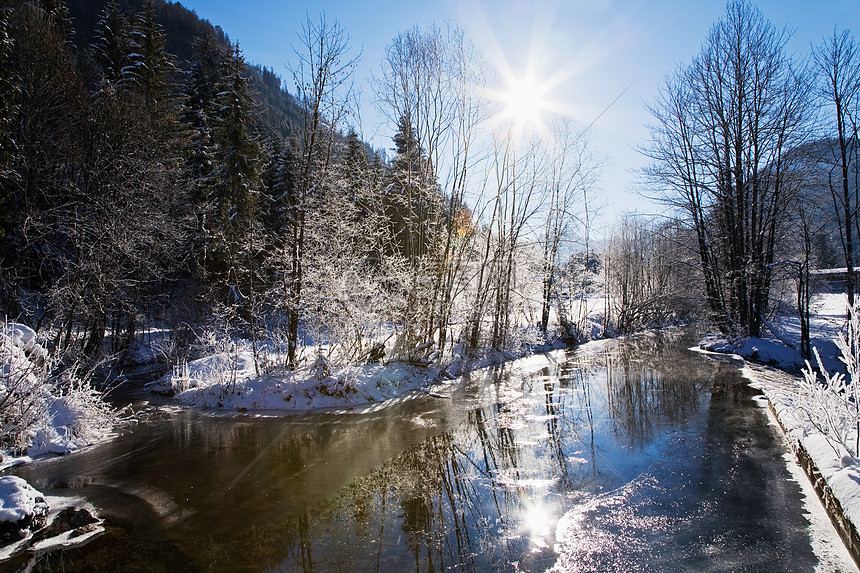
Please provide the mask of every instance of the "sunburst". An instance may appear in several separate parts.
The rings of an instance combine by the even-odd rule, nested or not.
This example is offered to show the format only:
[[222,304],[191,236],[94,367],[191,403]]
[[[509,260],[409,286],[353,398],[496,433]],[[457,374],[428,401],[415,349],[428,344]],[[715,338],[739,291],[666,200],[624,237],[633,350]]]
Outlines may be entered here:
[[[470,33],[478,40],[480,50],[486,58],[496,79],[489,88],[480,89],[485,99],[496,107],[489,123],[493,129],[503,129],[518,140],[524,137],[551,138],[553,119],[568,118],[580,123],[592,121],[600,115],[588,106],[571,101],[572,83],[603,61],[608,51],[605,32],[596,29],[594,37],[572,45],[559,43],[556,26],[559,7],[551,2],[542,10],[531,12],[533,19],[530,32],[527,21],[518,19],[517,34],[511,36],[509,28],[502,32],[491,24],[483,1],[466,2]],[[494,7],[494,14],[505,9]],[[523,16],[522,12],[516,12],[514,16]]]
[[500,104],[502,108],[497,115],[497,122],[510,126],[513,134],[519,136],[533,131],[543,134],[547,129],[545,120],[547,116],[555,112],[558,108],[548,99],[551,86],[546,81],[542,81],[532,69],[520,74],[512,74],[504,78],[507,85],[505,89],[494,92],[494,99]]
[[494,87],[485,88],[483,92],[486,99],[497,108],[491,120],[491,125],[495,128],[501,127],[516,139],[528,136],[546,137],[549,133],[548,123],[553,116],[568,115],[569,111],[566,106],[554,100],[556,88],[571,77],[563,71],[560,75],[558,68],[552,75],[543,74],[546,67],[540,61],[545,59],[545,46],[535,42],[529,47],[527,63],[517,70],[500,46],[493,32],[485,32],[484,39],[489,48],[487,56],[497,79]]

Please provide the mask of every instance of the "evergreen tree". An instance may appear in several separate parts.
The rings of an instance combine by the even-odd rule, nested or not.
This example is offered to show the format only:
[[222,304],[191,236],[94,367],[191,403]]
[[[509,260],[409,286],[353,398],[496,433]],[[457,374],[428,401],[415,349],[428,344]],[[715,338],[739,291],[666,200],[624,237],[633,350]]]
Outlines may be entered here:
[[94,34],[93,51],[98,62],[102,69],[104,81],[110,85],[118,86],[123,78],[124,71],[131,62],[131,43],[129,22],[115,1],[111,1],[102,11]]
[[443,198],[436,184],[434,170],[425,155],[418,140],[418,135],[412,124],[410,115],[406,113],[399,119],[397,132],[393,138],[396,154],[391,167],[390,182],[386,196],[387,202],[387,212],[392,224],[392,234],[397,252],[405,257],[413,268],[417,267],[422,259],[430,252],[443,203]]
[[166,51],[166,37],[162,28],[155,20],[155,4],[150,0],[146,5],[143,12],[137,15],[132,26],[131,38],[132,52],[129,65],[124,68],[122,81],[134,86],[135,90],[141,95],[153,126],[162,129],[164,122],[173,122],[181,108],[181,100],[176,94],[177,88],[173,78],[178,71],[173,56]]
[[295,178],[296,161],[292,147],[286,142],[277,138],[269,142],[267,153],[269,161],[264,177],[264,187],[266,191],[266,203],[269,207],[266,211],[265,226],[268,232],[277,243],[289,232],[291,212],[289,207],[290,203],[290,195],[295,192],[296,183]]
[[[237,44],[227,64],[220,89],[216,99],[219,109],[219,116],[213,131],[214,136],[216,169],[213,175],[212,205],[213,211],[212,231],[215,237],[215,248],[210,261],[210,271],[214,272],[216,279],[231,281],[230,274],[239,270],[242,249],[258,229],[260,222],[260,193],[263,187],[262,176],[265,165],[262,146],[255,135],[254,128],[256,105],[245,74],[245,61]],[[230,285],[230,292],[235,297],[239,295],[235,281]]]
[[75,32],[68,8],[64,0],[39,0],[38,6],[42,11],[46,20],[54,29],[60,38],[62,38],[66,44],[70,46],[75,36]]
[[369,172],[369,163],[364,143],[360,139],[354,129],[350,128],[346,136],[344,157],[341,163],[341,170],[344,175],[345,192],[351,201],[358,203],[360,196],[360,188],[364,186],[367,177]]
[[218,95],[223,73],[230,55],[217,38],[213,30],[207,29],[196,38],[193,45],[194,53],[185,87],[186,105],[183,118],[191,130],[190,153],[186,161],[196,190],[196,201],[202,204],[212,191],[213,177],[215,166],[215,144],[213,132],[219,113]]

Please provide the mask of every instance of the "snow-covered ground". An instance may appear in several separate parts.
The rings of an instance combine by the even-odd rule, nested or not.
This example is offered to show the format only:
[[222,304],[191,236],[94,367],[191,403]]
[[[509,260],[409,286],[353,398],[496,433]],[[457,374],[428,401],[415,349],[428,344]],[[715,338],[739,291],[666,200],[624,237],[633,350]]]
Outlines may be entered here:
[[[35,331],[23,325],[6,322],[0,325],[0,462],[0,470],[27,461],[44,454],[66,454],[83,446],[107,439],[111,435],[117,420],[116,415],[95,390],[75,376],[74,370],[53,369],[48,352],[38,343]],[[40,551],[54,546],[82,542],[99,531],[98,521],[87,512],[85,522],[74,516],[68,528],[61,527],[56,519],[65,502],[53,503],[23,480],[13,476],[1,476],[0,481],[0,561],[19,550]],[[32,537],[32,530],[40,530],[36,537]],[[54,526],[45,528],[52,521]]]
[[[738,355],[758,362],[775,366],[779,368],[797,371],[804,367],[804,360],[799,352],[800,340],[800,328],[799,319],[796,314],[782,314],[766,324],[766,329],[772,335],[766,338],[745,338],[737,340],[729,340],[719,335],[712,335],[704,339],[700,347],[706,350],[722,353]],[[829,371],[844,367],[839,358],[839,351],[834,341],[845,325],[847,310],[847,297],[841,293],[822,293],[815,295],[810,306],[810,329],[812,346],[818,349],[824,365]]]
[[0,414],[4,422],[0,430],[0,469],[46,453],[64,454],[111,437],[117,419],[115,414],[103,400],[101,394],[76,376],[74,369],[54,369],[47,352],[38,342],[35,331],[21,324],[0,324]]
[[[282,369],[270,373],[258,372],[260,360],[256,363],[249,345],[236,342],[233,352],[222,352],[185,363],[148,386],[153,392],[173,396],[174,401],[186,406],[245,411],[278,410],[301,410],[345,406],[381,402],[411,391],[430,392],[433,385],[452,380],[466,372],[533,353],[534,349],[524,349],[518,354],[507,353],[487,354],[482,359],[470,360],[456,353],[442,364],[418,365],[397,361],[381,363],[336,366],[319,356],[310,367],[290,371]],[[552,349],[546,345],[541,351]]]

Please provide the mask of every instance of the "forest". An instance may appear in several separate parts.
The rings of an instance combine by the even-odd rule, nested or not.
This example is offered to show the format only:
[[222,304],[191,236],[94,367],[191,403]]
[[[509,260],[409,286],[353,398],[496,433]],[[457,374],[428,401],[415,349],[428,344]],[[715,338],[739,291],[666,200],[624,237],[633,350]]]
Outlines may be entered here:
[[[574,343],[698,318],[729,336],[761,336],[773,312],[796,312],[801,318],[803,355],[810,356],[809,313],[816,269],[846,267],[846,291],[853,305],[858,221],[858,122],[860,118],[860,55],[851,33],[837,31],[802,59],[786,52],[787,32],[768,21],[748,2],[731,2],[693,59],[670,75],[653,102],[645,186],[666,208],[660,218],[628,213],[608,228],[598,229],[601,160],[592,152],[588,127],[564,118],[549,122],[545,133],[527,133],[505,114],[505,101],[486,101],[485,88],[497,82],[463,31],[451,26],[415,27],[396,35],[388,45],[375,86],[380,112],[396,126],[389,150],[374,149],[360,138],[351,77],[358,53],[337,21],[315,16],[297,24],[296,57],[283,81],[273,70],[247,64],[239,43],[177,3],[163,1],[1,0],[0,22],[0,314],[37,332],[53,380],[78,379],[109,385],[138,362],[146,344],[164,372],[237,339],[248,343],[257,375],[379,361],[428,365],[491,351],[516,352],[560,340]],[[8,376],[0,406],[5,428],[25,428],[29,395]],[[0,440],[8,446],[22,435],[6,433]]]

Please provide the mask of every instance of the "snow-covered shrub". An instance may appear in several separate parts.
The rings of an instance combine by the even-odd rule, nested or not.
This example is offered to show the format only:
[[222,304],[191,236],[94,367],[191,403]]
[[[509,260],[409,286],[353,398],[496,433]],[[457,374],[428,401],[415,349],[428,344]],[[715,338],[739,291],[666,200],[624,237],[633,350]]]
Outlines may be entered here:
[[514,354],[519,355],[526,351],[546,344],[547,340],[542,331],[537,326],[531,325],[523,328],[513,330],[510,335],[509,348]]
[[834,340],[840,352],[840,360],[845,366],[846,372],[827,372],[817,348],[812,349],[818,368],[817,372],[807,360],[803,370],[804,378],[803,386],[807,402],[803,407],[808,419],[826,438],[839,457],[843,455],[839,448],[844,448],[852,456],[857,457],[860,452],[860,392],[858,388],[860,368],[860,310],[860,302],[849,308],[849,320],[843,332]]
[[172,368],[171,372],[150,387],[157,392],[172,394],[179,394],[191,389],[205,390],[220,400],[234,395],[238,392],[243,381],[256,374],[255,360],[248,341],[230,337],[209,330],[198,340],[199,350],[203,357],[192,361],[184,360]]
[[47,368],[43,361],[31,360],[29,355],[45,354],[35,352],[34,333],[22,325],[6,324],[0,332],[0,449],[16,451],[25,451],[35,434],[40,423],[50,416],[49,411],[52,397],[49,386],[45,384]]
[[157,336],[152,337],[149,343],[150,351],[162,362],[171,368],[188,360],[192,349],[192,345],[194,334],[189,327],[186,326],[164,332],[160,332]]
[[76,449],[80,446],[97,441],[105,437],[117,422],[116,412],[104,401],[101,393],[96,390],[88,383],[79,379],[73,372],[66,371],[53,386],[52,399],[49,411],[50,417],[45,420],[46,424],[37,432],[30,447],[31,453],[38,451],[47,451],[57,453],[64,453]]
[[102,438],[115,424],[116,416],[97,391],[77,376],[73,368],[55,369],[43,347],[36,342],[35,332],[23,325],[9,323],[0,328],[0,449],[17,454],[23,453],[54,452],[63,453]]
[[288,342],[289,338],[284,328],[275,326],[269,328],[267,331],[268,340],[259,345],[257,352],[257,362],[261,374],[271,374],[277,372],[284,372],[289,370],[288,349]]
[[371,278],[370,271],[355,261],[334,257],[330,263],[313,269],[312,279],[305,294],[306,301],[302,313],[302,324],[314,347],[326,349],[326,359],[337,365],[349,364],[365,357],[377,342],[387,334],[391,318],[391,298],[398,298],[398,294],[386,293],[379,283]]

